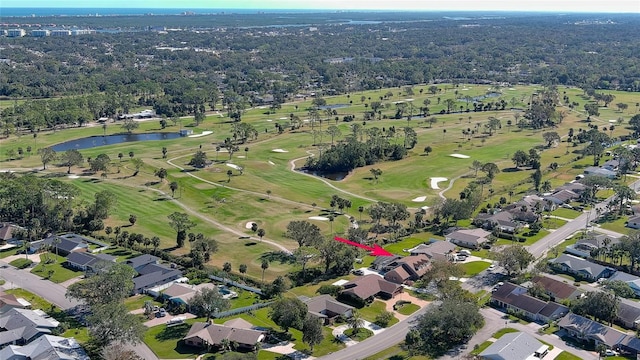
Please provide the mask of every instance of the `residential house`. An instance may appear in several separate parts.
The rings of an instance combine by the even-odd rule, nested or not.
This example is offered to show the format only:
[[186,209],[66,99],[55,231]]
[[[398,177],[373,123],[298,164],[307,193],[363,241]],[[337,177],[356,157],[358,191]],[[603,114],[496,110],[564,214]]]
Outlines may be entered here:
[[[577,200],[580,196],[579,194],[567,189],[562,189],[554,192],[550,195],[544,196],[543,199],[547,202],[545,205],[545,210],[549,211],[553,211],[558,206],[569,203],[572,201]],[[552,205],[549,208],[549,202]]]
[[193,324],[188,333],[183,339],[186,345],[203,348],[214,347],[220,347],[225,339],[238,345],[239,348],[252,350],[258,342],[262,342],[265,338],[265,332],[253,329],[253,325],[241,319],[234,319],[226,322],[222,325],[207,323],[197,322]]
[[581,194],[583,192],[587,189],[587,186],[578,181],[571,181],[573,182],[566,183],[560,187],[556,188],[556,191],[561,190],[568,190],[573,192],[577,194]]
[[134,284],[133,294],[143,293],[147,290],[161,285],[168,284],[182,277],[182,272],[179,270],[159,263],[159,258],[148,254],[144,254],[128,260],[124,264],[131,266],[137,273],[139,275],[133,278]]
[[431,268],[431,264],[426,254],[420,254],[422,255],[408,256],[397,260],[390,265],[394,267],[384,275],[384,279],[399,284],[403,284],[415,281],[421,277]]
[[550,261],[550,264],[554,267],[560,270],[574,275],[578,277],[583,278],[589,281],[595,281],[601,278],[607,278],[615,273],[615,269],[588,261],[584,259],[568,254],[564,254]]
[[607,280],[614,281],[622,281],[628,284],[637,296],[640,296],[640,277],[635,276],[621,271],[617,271]]
[[584,175],[587,176],[602,176],[610,179],[614,179],[617,177],[617,173],[614,171],[608,169],[592,166],[591,166],[584,169]]
[[537,209],[544,209],[545,203],[544,199],[536,195],[528,195],[516,203],[505,206],[503,210],[507,211],[513,215],[513,220],[530,224],[534,223],[538,221],[540,217]]
[[89,247],[88,243],[76,238],[53,235],[45,239],[36,241],[30,243],[29,252],[35,252],[50,248],[55,254],[56,250],[59,256],[66,256],[73,252],[87,252]]
[[449,242],[445,241],[434,240],[427,244],[421,244],[407,251],[413,256],[424,254],[431,260],[438,260],[451,261],[454,257],[455,245]]
[[403,257],[396,255],[392,255],[394,256],[379,256],[374,260],[370,266],[372,269],[384,272],[389,270],[394,267],[390,266],[393,262],[394,262],[402,258]]
[[490,231],[496,229],[502,232],[510,233],[514,233],[522,227],[518,222],[514,220],[514,215],[507,211],[501,211],[494,214],[492,213],[480,213],[474,220],[474,225],[478,226]]
[[167,299],[171,302],[179,305],[181,304],[188,305],[190,301],[197,292],[203,289],[217,289],[216,285],[212,283],[204,283],[197,285],[193,285],[182,283],[178,282],[174,283],[164,290],[163,290],[161,294],[162,298]]
[[7,360],[89,360],[90,358],[76,340],[72,338],[68,338],[50,335],[45,335],[36,339],[24,346],[20,346],[10,345],[0,350],[0,359]]
[[618,169],[620,165],[620,161],[617,159],[610,159],[600,166],[601,168],[616,172]]
[[20,308],[18,309],[26,308],[28,304],[24,299],[18,298],[12,294],[8,294],[0,290],[0,315],[1,315],[14,308]]
[[634,215],[629,218],[626,224],[627,227],[635,229],[640,229],[640,215]]
[[566,331],[568,335],[577,339],[597,345],[602,344],[611,349],[619,348],[619,344],[630,343],[629,339],[626,339],[627,336],[631,336],[610,327],[573,313],[569,313],[558,322],[558,326]]
[[483,229],[478,228],[474,229],[468,229],[458,230],[446,235],[446,240],[451,242],[459,246],[474,249],[478,249],[485,243],[489,241],[488,237],[491,233]]
[[557,301],[561,300],[568,299],[572,300],[577,298],[581,293],[578,288],[572,285],[549,277],[543,276],[536,276],[530,281],[534,284],[540,285],[541,287],[545,289],[546,294],[549,295],[552,301]]
[[73,252],[67,256],[66,261],[67,266],[73,269],[84,271],[95,271],[101,268],[107,267],[114,264],[117,258],[113,256],[106,254],[94,254],[83,252]]
[[40,310],[33,310],[14,308],[0,315],[0,348],[9,345],[20,345],[25,344],[40,336],[48,334],[59,325],[59,322],[51,318],[45,313]]
[[310,298],[306,298],[302,300],[307,304],[309,314],[322,320],[325,326],[326,325],[332,324],[336,318],[341,316],[345,318],[350,318],[353,313],[353,307],[338,301],[329,295],[325,294]]
[[522,313],[525,317],[534,321],[543,322],[560,318],[570,311],[568,307],[554,302],[547,302],[528,295],[528,290],[521,286],[507,282],[498,288],[492,294],[491,299],[491,303],[496,306]]
[[21,228],[15,225],[8,223],[0,223],[0,245],[8,244],[12,244],[17,242],[16,235]]
[[358,278],[343,285],[344,290],[341,293],[342,296],[350,296],[363,301],[367,301],[371,300],[375,297],[379,297],[387,299],[394,298],[395,296],[403,291],[403,287],[398,284],[390,282],[375,274],[370,274]]
[[608,249],[612,245],[620,242],[620,238],[610,236],[593,232],[589,232],[588,235],[580,239],[574,244],[567,246],[565,252],[585,258],[589,258],[593,254],[600,249]]
[[479,358],[485,360],[531,360],[544,358],[549,350],[549,346],[544,344],[529,334],[522,332],[514,332],[505,334],[498,339],[492,344],[479,354]]
[[157,257],[149,254],[143,254],[141,255],[136,257],[125,261],[125,264],[131,266],[135,270],[137,271],[143,267],[149,264],[157,264],[160,262],[160,258]]
[[639,328],[640,322],[640,303],[624,298],[620,298],[619,302],[619,306],[615,321],[624,327],[628,329],[635,329]]

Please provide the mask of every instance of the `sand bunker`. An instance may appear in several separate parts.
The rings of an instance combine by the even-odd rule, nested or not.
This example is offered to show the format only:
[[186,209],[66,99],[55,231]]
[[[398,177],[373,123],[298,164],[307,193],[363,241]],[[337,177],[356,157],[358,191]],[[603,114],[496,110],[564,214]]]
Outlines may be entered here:
[[254,222],[250,221],[246,223],[245,228],[247,229],[251,229],[254,223],[255,225],[255,222]]
[[329,219],[329,218],[321,216],[312,216],[307,219],[313,220],[326,221],[330,220]]
[[77,175],[69,175],[68,178],[71,179],[77,179],[80,177]]
[[268,122],[272,122],[274,120],[270,119],[265,120]]
[[463,88],[460,90],[464,91],[468,91],[470,89],[466,88]]
[[288,153],[288,151],[287,150],[279,149],[273,149],[272,152],[281,153]]
[[213,133],[213,131],[204,131],[200,134],[196,134],[187,136],[190,138],[195,138],[209,135]]
[[420,208],[423,210],[427,210],[431,207],[427,206],[424,206]]
[[431,180],[431,188],[434,189],[440,189],[438,185],[439,182],[446,181],[447,179],[448,178],[440,177],[432,177]]
[[238,158],[242,158],[243,159],[247,157],[243,155],[239,155],[239,156],[236,157]]
[[425,196],[419,196],[421,197],[417,197],[411,200],[414,202],[423,202],[425,201],[427,197]]
[[282,120],[287,120],[290,118],[286,117],[282,117],[278,119]]
[[450,156],[455,158],[466,159],[470,158],[470,156],[461,154],[450,154]]
[[608,123],[617,123],[617,120],[612,119],[608,121],[610,122]]
[[230,167],[236,170],[241,170],[242,168],[243,167],[233,164],[228,163],[226,164],[229,168]]
[[271,161],[269,161],[267,162],[271,165],[275,165],[276,164]]
[[510,88],[507,90],[511,90],[512,91],[517,89],[514,88]]

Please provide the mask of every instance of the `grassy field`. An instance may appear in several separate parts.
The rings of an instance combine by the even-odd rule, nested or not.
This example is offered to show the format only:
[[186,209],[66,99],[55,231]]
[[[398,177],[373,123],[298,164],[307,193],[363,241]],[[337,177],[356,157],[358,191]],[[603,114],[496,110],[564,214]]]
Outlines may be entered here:
[[[410,96],[417,104],[430,97],[437,122],[432,125],[417,117],[410,121],[389,119],[395,112],[392,102],[407,99],[409,95],[396,93],[388,101],[390,108],[382,110],[382,119],[366,122],[364,129],[409,126],[418,134],[418,145],[401,161],[381,163],[356,169],[341,181],[329,181],[290,170],[304,165],[304,157],[320,152],[317,141],[329,146],[331,139],[326,135],[314,142],[311,130],[325,130],[329,124],[338,126],[343,134],[334,140],[343,140],[352,133],[350,123],[327,121],[313,129],[307,124],[293,131],[289,130],[288,120],[290,113],[307,120],[310,101],[285,104],[274,115],[262,109],[248,109],[243,115],[243,121],[254,126],[259,134],[257,140],[240,145],[240,150],[232,155],[216,150],[216,146],[232,133],[232,124],[227,117],[209,116],[196,127],[189,118],[182,120],[182,126],[193,129],[196,134],[207,130],[214,133],[205,137],[126,143],[81,150],[86,159],[105,152],[113,161],[106,178],[86,172],[86,165],[71,168],[79,178],[67,178],[65,167],[49,164],[46,174],[74,184],[83,192],[78,202],[89,203],[97,191],[111,190],[118,200],[118,205],[104,225],[124,227],[128,231],[161,238],[163,248],[181,254],[189,248],[173,249],[175,234],[168,225],[167,214],[189,208],[192,220],[198,224],[192,231],[205,233],[219,241],[221,250],[211,258],[210,265],[220,266],[229,260],[235,271],[241,263],[248,264],[247,276],[259,279],[262,274],[260,267],[262,255],[275,249],[266,243],[239,240],[238,233],[253,235],[245,226],[248,221],[255,222],[266,231],[265,239],[275,241],[292,250],[296,244],[282,235],[289,221],[307,219],[311,216],[324,215],[333,194],[352,200],[352,209],[345,209],[345,214],[358,218],[357,206],[368,206],[373,201],[391,201],[404,203],[414,211],[421,206],[432,206],[439,202],[438,191],[430,187],[430,177],[444,177],[455,180],[447,195],[455,197],[474,178],[468,167],[473,160],[496,163],[502,171],[484,189],[488,202],[496,202],[501,196],[515,200],[533,189],[529,180],[532,170],[527,168],[515,169],[510,158],[515,151],[544,146],[542,131],[516,128],[513,110],[499,111],[437,114],[444,106],[444,100],[457,97],[453,90],[437,94],[443,102],[436,104],[434,96],[427,94],[426,85],[414,86],[415,95]],[[56,131],[41,131],[36,138],[30,136],[12,137],[0,140],[2,150],[32,147],[32,152],[19,159],[10,161],[0,154],[0,168],[40,169],[42,165],[36,153],[37,149],[80,137],[109,135],[123,132],[118,123],[108,123],[105,131],[101,126],[87,126]],[[575,149],[562,144],[542,150],[543,178],[556,186],[575,178],[592,159],[576,159]],[[566,116],[554,131],[563,136],[571,129],[586,129],[585,115],[580,112],[585,101],[581,89],[563,88],[561,92],[580,104],[575,112],[565,108]],[[539,90],[540,86],[517,86],[501,89],[501,96],[492,100],[515,101],[517,107],[525,107],[530,94]],[[368,109],[365,104],[344,96],[326,97],[327,104],[351,104],[345,108],[337,109],[339,119],[348,114],[359,116]],[[333,223],[314,221],[325,235],[344,233],[349,225],[347,216],[338,216]],[[462,135],[462,130],[483,128],[489,117],[497,117],[503,125],[491,136],[478,132],[469,140]],[[623,114],[612,108],[601,108],[601,117],[592,117],[593,123],[604,125],[620,116],[626,124],[633,114],[631,109]],[[205,169],[194,171],[187,164],[193,153],[201,148],[214,163]],[[432,234],[420,234],[401,244],[389,244],[388,251],[403,255],[403,250],[428,239]],[[177,132],[178,125],[161,130],[157,120],[141,122],[137,133]],[[265,274],[267,281],[290,272],[295,266],[273,262]],[[488,91],[486,86],[461,84],[457,95],[481,96]],[[613,92],[617,102],[634,103],[640,101],[640,93]],[[137,176],[132,176],[134,171],[129,152],[146,163]],[[377,99],[389,90],[384,89],[362,93],[366,98]],[[153,173],[162,167],[168,169],[168,177],[163,183]],[[378,181],[372,181],[369,169],[376,167],[384,172]],[[234,170],[230,180],[226,175],[231,168],[225,162],[244,167],[242,174]],[[168,184],[173,181],[179,184],[175,199],[171,198]],[[616,126],[611,135],[627,134],[625,126]],[[134,226],[128,227],[129,214],[136,214],[139,220]],[[281,135],[275,132],[274,123],[282,124],[287,131]],[[552,161],[561,166],[554,172],[545,168]],[[466,154],[469,159],[456,159],[450,154]],[[428,144],[433,150],[427,157],[422,151]],[[161,147],[168,149],[168,159],[162,159]],[[424,203],[415,203],[412,198],[426,196]],[[466,105],[463,100],[457,98],[457,104]],[[236,233],[229,232],[225,227],[234,229]],[[273,152],[281,148],[288,152]]]
[[31,273],[35,274],[56,283],[61,283],[76,277],[84,275],[82,271],[75,271],[65,267],[62,265],[66,260],[66,258],[61,256],[49,253],[44,253],[40,255],[41,262],[31,270]]

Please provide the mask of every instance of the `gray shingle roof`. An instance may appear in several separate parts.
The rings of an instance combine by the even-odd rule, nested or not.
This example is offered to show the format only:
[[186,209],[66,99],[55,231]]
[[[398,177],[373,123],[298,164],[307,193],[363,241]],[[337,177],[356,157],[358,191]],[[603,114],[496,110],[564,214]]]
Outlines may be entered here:
[[496,360],[522,360],[530,358],[534,353],[546,345],[545,345],[532,336],[522,332],[515,332],[505,334],[483,351],[480,355],[480,358]]
[[594,263],[578,257],[567,254],[564,254],[559,257],[551,261],[558,265],[562,264],[573,271],[588,274],[596,279],[598,277],[607,271],[614,271],[613,269],[605,266]]

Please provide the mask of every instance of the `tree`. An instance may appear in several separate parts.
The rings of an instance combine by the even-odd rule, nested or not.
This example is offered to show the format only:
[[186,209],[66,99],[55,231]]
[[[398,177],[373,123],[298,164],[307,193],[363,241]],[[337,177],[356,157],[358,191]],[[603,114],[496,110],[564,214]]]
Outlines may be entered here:
[[300,247],[305,246],[314,246],[321,243],[323,238],[319,228],[315,225],[303,220],[304,221],[294,221],[290,222],[287,226],[286,237],[293,239],[298,243]]
[[321,320],[309,314],[308,313],[303,323],[302,330],[303,336],[302,340],[310,346],[311,351],[313,351],[314,346],[322,342],[324,338]]
[[66,151],[61,155],[60,160],[62,161],[62,165],[68,167],[67,173],[70,174],[72,166],[77,166],[81,165],[84,161],[82,154],[78,150],[74,149],[71,149]]
[[470,169],[474,171],[474,177],[478,177],[477,176],[478,171],[482,169],[483,165],[480,161],[476,160],[475,159],[472,163],[472,166],[471,164]]
[[167,158],[167,155],[168,151],[166,147],[162,147],[162,158],[165,159]]
[[436,306],[432,306],[422,315],[418,319],[417,323],[409,332],[406,337],[405,342],[408,347],[417,353],[429,355],[431,357],[438,357],[454,346],[462,343],[472,336],[477,330],[483,326],[484,320],[479,312],[476,304],[472,302],[467,302],[456,300],[443,300],[441,304]]
[[131,160],[131,162],[134,167],[134,171],[133,176],[137,176],[137,175],[144,164],[143,160],[138,158],[135,158]]
[[333,125],[327,128],[326,132],[331,138],[331,142],[332,146],[334,143],[334,139],[337,137],[341,136],[342,134],[340,130],[337,126]]
[[486,173],[488,178],[493,179],[497,173],[498,174],[500,170],[496,164],[492,163],[486,163],[482,165],[482,169],[481,170]]
[[489,136],[491,136],[493,135],[493,131],[495,131],[501,128],[501,121],[498,119],[494,117],[489,117],[488,122],[486,125],[486,127],[489,131]]
[[223,265],[223,270],[226,274],[227,278],[228,277],[232,269],[232,266],[230,262],[225,262]]
[[96,172],[102,171],[104,172],[108,171],[109,167],[111,161],[109,156],[105,154],[100,154],[93,159],[94,160],[89,161],[89,163],[91,171]]
[[261,241],[262,241],[262,239],[265,235],[266,233],[264,229],[260,228],[257,231],[257,235],[258,235]]
[[561,139],[557,132],[545,132],[542,134],[544,141],[548,142],[547,143],[547,147],[551,147],[552,146],[554,142],[560,142]]
[[531,176],[534,186],[535,190],[538,191],[539,191],[542,178],[542,174],[540,170],[541,169],[536,169],[532,175]]
[[307,304],[296,298],[282,298],[273,303],[271,307],[270,317],[272,321],[282,328],[283,331],[287,332],[289,328],[302,329],[307,315],[308,309]]
[[172,197],[174,197],[175,193],[179,186],[177,182],[175,181],[174,181],[170,183],[169,186],[172,193]]
[[264,275],[265,271],[269,268],[269,261],[265,259],[263,259],[261,264],[262,274],[262,282],[264,282]]
[[619,311],[619,299],[614,293],[606,291],[594,291],[590,292],[586,292],[583,297],[580,298],[573,301],[571,305],[571,311],[579,315],[589,315],[594,317],[596,321],[600,321],[605,322],[611,325]]
[[382,175],[382,170],[377,168],[374,168],[370,169],[370,172],[374,178],[374,179],[377,183],[379,177]]
[[189,306],[197,311],[198,316],[207,316],[207,322],[218,312],[224,311],[230,308],[231,304],[229,300],[223,298],[216,286],[212,288],[203,288],[197,291],[193,297],[189,300]]
[[128,219],[131,225],[131,226],[135,225],[135,224],[137,220],[137,216],[133,214],[130,214],[129,219]]
[[109,217],[109,212],[117,203],[117,199],[116,194],[109,190],[103,190],[94,194],[94,203],[91,209],[93,218],[96,219],[105,219]]
[[425,155],[429,155],[432,151],[432,147],[430,146],[426,146],[424,149],[424,151]]
[[155,171],[155,176],[159,178],[161,183],[166,178],[168,174],[166,169],[165,168],[161,168]]
[[432,282],[439,288],[441,288],[443,283],[449,281],[449,279],[453,277],[458,278],[464,275],[464,271],[460,265],[444,260],[436,260],[431,263],[431,266],[427,272],[423,276],[420,280],[419,287],[426,287]]
[[131,132],[139,127],[139,123],[132,119],[125,119],[120,127],[125,130],[130,134]]
[[226,182],[230,182],[231,178],[233,174],[232,170],[227,170],[228,181]]
[[521,166],[523,166],[527,164],[529,160],[529,156],[528,155],[525,151],[521,150],[517,150],[512,157],[512,160],[517,168]]
[[499,265],[506,270],[509,276],[516,274],[526,269],[533,260],[535,260],[534,256],[524,247],[520,245],[511,245],[503,248],[501,252],[497,253],[496,259]]
[[363,327],[364,325],[364,320],[356,308],[352,310],[352,315],[351,317],[347,319],[347,325],[351,328],[354,335],[358,333],[359,329]]
[[48,147],[44,148],[38,149],[38,154],[39,154],[41,158],[41,162],[43,163],[43,170],[46,170],[46,165],[56,160],[57,156],[57,154],[51,147]]
[[188,165],[190,165],[196,168],[204,168],[206,165],[207,161],[207,157],[205,153],[201,151],[197,151],[191,159]]
[[604,288],[609,291],[613,292],[617,297],[628,298],[635,298],[635,291],[631,288],[627,282],[620,280],[606,280],[603,284]]
[[177,246],[179,247],[183,247],[186,236],[187,231],[196,225],[195,223],[191,221],[186,213],[174,212],[168,216],[170,221],[169,225],[177,232],[176,238]]
[[588,103],[584,105],[584,108],[588,115],[589,116],[600,116],[598,104],[594,103]]
[[247,265],[245,264],[240,264],[239,267],[239,271],[242,275],[244,280],[244,275],[246,274],[247,270]]
[[154,249],[154,253],[156,253],[158,248],[160,244],[160,238],[156,236],[155,236],[151,238],[151,243]]
[[138,316],[130,313],[123,302],[117,302],[111,301],[98,306],[92,306],[90,314],[86,318],[89,329],[89,333],[93,342],[99,346],[104,346],[116,342],[130,343],[135,344],[141,341],[143,335],[146,329]]
[[636,192],[628,186],[619,184],[613,187],[615,194],[615,200],[618,205],[620,215],[624,214],[624,203],[628,200],[632,200],[636,198]]

